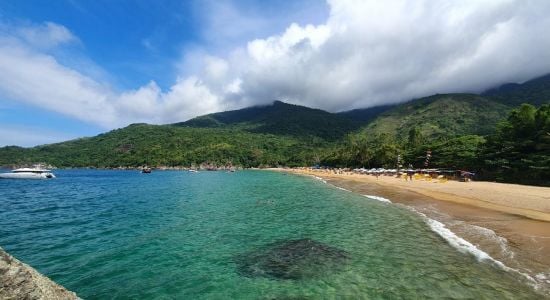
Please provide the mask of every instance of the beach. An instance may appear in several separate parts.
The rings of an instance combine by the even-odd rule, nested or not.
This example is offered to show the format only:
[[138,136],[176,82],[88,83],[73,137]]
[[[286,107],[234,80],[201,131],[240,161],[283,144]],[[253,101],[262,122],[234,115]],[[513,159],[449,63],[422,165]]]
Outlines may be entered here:
[[325,181],[329,184],[360,194],[382,197],[398,205],[403,205],[441,223],[458,236],[471,243],[498,261],[515,270],[527,274],[539,283],[546,285],[550,284],[550,248],[550,188],[489,182],[463,182],[453,181],[441,182],[437,180],[428,181],[420,180],[406,181],[402,178],[396,178],[392,176],[377,176],[324,170],[302,169],[283,169],[287,172],[297,174],[314,176]]

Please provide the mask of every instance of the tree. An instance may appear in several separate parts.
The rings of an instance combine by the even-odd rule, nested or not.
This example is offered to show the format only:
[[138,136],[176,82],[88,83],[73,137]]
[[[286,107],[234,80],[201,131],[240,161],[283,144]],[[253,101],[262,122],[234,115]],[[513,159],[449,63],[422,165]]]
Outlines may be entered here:
[[407,147],[413,149],[417,148],[423,144],[424,140],[424,138],[420,130],[416,125],[409,130],[408,136]]
[[533,184],[550,185],[550,105],[543,105],[537,109],[533,105],[523,104],[518,108],[513,110],[505,121],[500,123],[496,133],[488,138],[487,145],[483,152],[485,167],[485,177],[492,178],[500,181],[528,183]]

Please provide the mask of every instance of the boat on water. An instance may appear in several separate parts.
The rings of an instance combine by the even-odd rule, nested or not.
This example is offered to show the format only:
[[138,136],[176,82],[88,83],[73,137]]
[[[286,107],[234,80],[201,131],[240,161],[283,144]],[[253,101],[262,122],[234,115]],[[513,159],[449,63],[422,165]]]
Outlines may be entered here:
[[51,179],[56,177],[50,170],[44,169],[37,167],[33,168],[21,168],[13,170],[9,173],[0,173],[0,179]]
[[148,167],[144,167],[143,169],[142,167],[141,173],[148,174],[152,172],[152,169]]

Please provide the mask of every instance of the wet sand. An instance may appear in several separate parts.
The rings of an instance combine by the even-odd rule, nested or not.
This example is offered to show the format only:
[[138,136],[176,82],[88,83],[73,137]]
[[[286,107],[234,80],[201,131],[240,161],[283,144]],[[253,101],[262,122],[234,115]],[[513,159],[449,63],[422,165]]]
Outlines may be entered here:
[[376,177],[371,175],[347,174],[336,174],[317,170],[285,169],[285,171],[297,174],[317,176],[334,185],[364,195],[374,195],[389,199],[393,202],[411,207],[431,218],[443,223],[453,232],[506,265],[530,276],[543,286],[546,291],[550,287],[550,228],[550,188],[486,182],[464,182],[450,181],[446,182],[417,180],[409,181],[389,176]]

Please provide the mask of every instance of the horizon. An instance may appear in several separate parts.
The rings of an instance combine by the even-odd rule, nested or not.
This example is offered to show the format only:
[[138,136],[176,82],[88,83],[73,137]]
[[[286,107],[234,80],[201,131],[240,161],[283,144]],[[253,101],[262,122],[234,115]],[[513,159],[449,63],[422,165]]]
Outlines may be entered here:
[[526,2],[518,1],[467,1],[458,3],[397,1],[380,5],[377,1],[305,0],[290,3],[228,0],[224,1],[168,1],[157,4],[135,1],[125,1],[107,5],[96,2],[62,1],[43,6],[13,1],[0,5],[0,146],[15,145],[28,147],[95,135],[134,123],[163,124],[182,122],[201,115],[268,104],[277,99],[286,103],[335,112],[393,104],[441,93],[477,93],[508,83],[521,83],[550,73],[550,38],[544,33],[550,22],[545,16],[550,12],[550,3],[541,1]]

